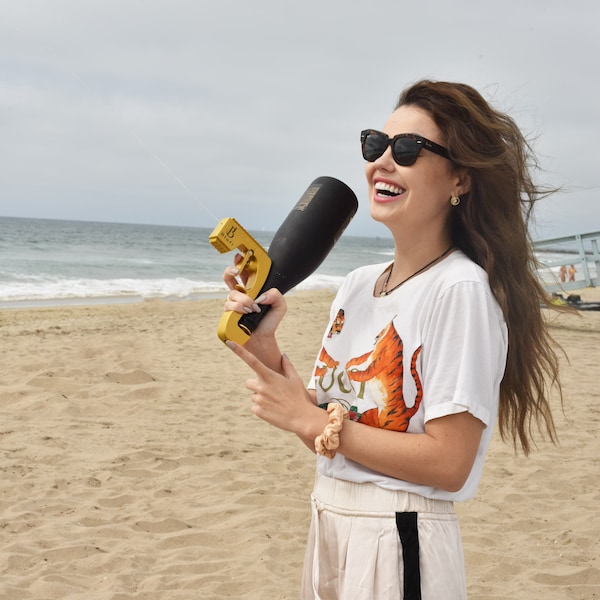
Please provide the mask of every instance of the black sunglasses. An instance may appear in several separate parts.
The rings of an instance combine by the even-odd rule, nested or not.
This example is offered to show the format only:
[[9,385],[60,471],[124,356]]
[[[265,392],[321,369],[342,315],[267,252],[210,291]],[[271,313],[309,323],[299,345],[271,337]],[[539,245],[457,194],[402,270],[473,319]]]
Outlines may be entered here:
[[449,153],[447,149],[419,135],[410,133],[399,134],[390,139],[388,135],[382,132],[371,129],[361,131],[361,143],[363,158],[369,162],[373,162],[383,155],[389,145],[391,146],[393,159],[398,164],[402,166],[409,166],[415,163],[420,152],[424,148],[445,158],[450,159]]

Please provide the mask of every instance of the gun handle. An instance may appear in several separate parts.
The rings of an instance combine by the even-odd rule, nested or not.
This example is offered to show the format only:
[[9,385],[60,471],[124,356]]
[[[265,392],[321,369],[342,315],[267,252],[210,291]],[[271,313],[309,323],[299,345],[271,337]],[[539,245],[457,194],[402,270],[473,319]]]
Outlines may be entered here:
[[[233,218],[222,219],[209,237],[209,241],[219,252],[223,253],[237,248],[242,255],[242,260],[237,266],[240,272],[245,270],[249,275],[245,291],[251,298],[255,299],[261,291],[270,271],[272,262],[265,249]],[[251,328],[240,322],[246,315],[237,313],[233,311],[227,311],[222,316],[217,327],[217,335],[223,342],[230,340],[242,345],[246,343],[256,326]]]
[[230,340],[238,344],[243,345],[249,340],[251,334],[251,330],[239,322],[244,315],[243,315],[233,311],[224,312],[219,321],[217,332],[219,339],[224,342]]

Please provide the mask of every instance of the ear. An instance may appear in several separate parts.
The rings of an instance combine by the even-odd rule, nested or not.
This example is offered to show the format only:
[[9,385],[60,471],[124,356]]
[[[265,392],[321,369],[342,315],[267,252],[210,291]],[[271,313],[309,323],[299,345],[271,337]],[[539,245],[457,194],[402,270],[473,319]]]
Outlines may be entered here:
[[463,195],[467,193],[471,190],[471,177],[469,172],[467,168],[462,168],[457,170],[455,176],[456,174],[455,184],[456,186],[454,195],[459,196]]

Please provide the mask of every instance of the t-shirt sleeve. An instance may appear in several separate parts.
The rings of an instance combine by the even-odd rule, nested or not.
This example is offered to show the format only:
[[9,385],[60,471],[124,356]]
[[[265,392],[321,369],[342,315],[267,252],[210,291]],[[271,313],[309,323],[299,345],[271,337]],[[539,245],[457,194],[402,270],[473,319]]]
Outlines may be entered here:
[[422,368],[424,387],[424,422],[440,417],[467,411],[483,422],[487,426],[494,422],[497,412],[500,382],[504,372],[507,348],[507,330],[500,308],[487,286],[479,281],[463,281],[453,285],[441,293],[436,302],[428,324],[423,333]]

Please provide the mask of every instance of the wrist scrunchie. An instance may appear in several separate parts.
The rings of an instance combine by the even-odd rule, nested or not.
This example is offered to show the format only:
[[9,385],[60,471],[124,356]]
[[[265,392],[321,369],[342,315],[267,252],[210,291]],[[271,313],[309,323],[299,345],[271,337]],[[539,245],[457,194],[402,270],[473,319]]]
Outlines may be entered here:
[[331,459],[335,456],[336,450],[339,446],[340,440],[339,434],[343,425],[343,420],[348,418],[348,412],[340,403],[329,403],[326,410],[329,414],[329,422],[325,427],[323,433],[315,438],[315,449],[316,453]]

